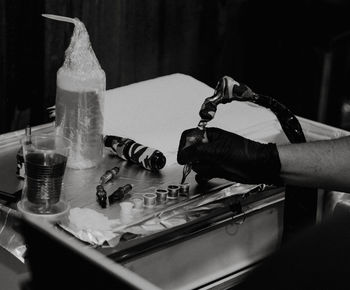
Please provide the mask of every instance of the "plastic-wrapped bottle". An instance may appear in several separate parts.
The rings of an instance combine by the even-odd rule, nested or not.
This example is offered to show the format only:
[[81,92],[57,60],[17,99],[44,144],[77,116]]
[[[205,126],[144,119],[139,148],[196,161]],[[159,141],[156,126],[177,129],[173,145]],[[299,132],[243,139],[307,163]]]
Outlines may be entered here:
[[78,169],[90,168],[96,166],[101,160],[103,156],[103,120],[104,94],[106,86],[106,79],[105,74],[100,65],[91,46],[88,33],[84,25],[79,19],[75,18],[74,19],[55,15],[42,15],[52,19],[73,23],[75,26],[70,44],[65,53],[65,59],[62,67],[58,70],[57,75],[56,108],[56,134],[66,137],[72,141],[72,147],[67,164],[67,167]]

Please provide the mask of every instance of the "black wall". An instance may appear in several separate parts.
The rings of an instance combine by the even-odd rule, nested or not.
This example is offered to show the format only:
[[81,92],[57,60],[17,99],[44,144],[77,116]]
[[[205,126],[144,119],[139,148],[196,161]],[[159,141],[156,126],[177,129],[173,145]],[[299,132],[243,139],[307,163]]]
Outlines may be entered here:
[[[324,56],[330,49],[331,39],[350,29],[349,4],[345,1],[315,1],[297,0],[293,1],[261,0],[142,0],[40,0],[34,1],[0,0],[0,58],[0,133],[22,128],[28,124],[35,125],[49,121],[46,107],[54,104],[57,69],[62,65],[65,50],[68,46],[73,29],[72,25],[43,18],[40,13],[49,13],[79,18],[85,23],[95,52],[107,76],[107,89],[176,72],[188,74],[213,87],[221,76],[228,75],[248,85],[257,92],[275,97],[288,106],[298,115],[316,120],[322,79]],[[339,114],[340,101],[347,98],[347,92],[333,93],[335,106],[329,114]],[[338,63],[348,67],[346,47]],[[339,125],[339,118],[327,118],[329,124]],[[338,74],[344,75],[345,69],[336,69],[334,79],[339,80]]]

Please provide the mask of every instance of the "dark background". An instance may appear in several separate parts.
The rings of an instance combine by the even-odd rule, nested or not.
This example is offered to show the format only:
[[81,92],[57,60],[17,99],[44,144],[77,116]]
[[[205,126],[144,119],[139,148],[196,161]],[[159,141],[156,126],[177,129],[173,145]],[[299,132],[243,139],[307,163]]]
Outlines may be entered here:
[[297,115],[348,129],[347,118],[349,93],[348,84],[349,76],[350,48],[347,32],[350,28],[350,11],[348,1],[324,1],[232,0],[53,0],[22,1],[16,0],[0,0],[0,133],[21,129],[29,124],[33,126],[49,121],[46,109],[55,103],[56,73],[63,62],[65,50],[69,44],[74,25],[42,18],[42,12],[79,18],[86,25],[93,48],[107,77],[107,89],[113,88],[152,78],[177,72],[190,75],[214,88],[219,77],[227,75],[250,86],[256,92],[272,96],[284,103]]

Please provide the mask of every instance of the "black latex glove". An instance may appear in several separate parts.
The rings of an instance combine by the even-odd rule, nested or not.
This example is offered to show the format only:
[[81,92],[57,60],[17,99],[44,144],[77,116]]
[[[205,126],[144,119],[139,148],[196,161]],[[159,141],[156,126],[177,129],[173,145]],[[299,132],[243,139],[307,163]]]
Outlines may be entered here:
[[190,129],[183,132],[180,141],[178,151],[177,160],[180,166],[192,162],[192,168],[202,179],[223,178],[228,180],[242,183],[253,184],[263,183],[268,184],[282,184],[279,176],[281,167],[278,152],[275,144],[271,143],[265,144],[253,141],[233,133],[216,128],[207,128],[206,131],[208,142],[194,144],[186,147],[186,142],[196,129]]

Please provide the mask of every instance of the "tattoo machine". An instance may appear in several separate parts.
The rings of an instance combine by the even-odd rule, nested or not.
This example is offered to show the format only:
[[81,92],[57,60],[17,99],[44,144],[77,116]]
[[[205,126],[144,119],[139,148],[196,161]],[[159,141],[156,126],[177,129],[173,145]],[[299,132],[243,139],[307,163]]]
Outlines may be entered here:
[[[255,93],[247,85],[238,82],[227,76],[223,76],[218,82],[213,96],[206,98],[200,109],[199,116],[200,114],[201,119],[193,135],[187,137],[186,143],[185,147],[200,142],[208,142],[205,133],[206,124],[213,119],[217,110],[217,106],[220,104],[225,104],[234,101],[248,101],[269,109],[275,114],[284,132],[289,140],[293,143],[298,143],[305,142],[305,138],[299,122],[295,116],[287,107],[280,103],[274,98]],[[191,164],[187,164],[184,166],[182,182],[183,184],[187,176],[191,170]]]

